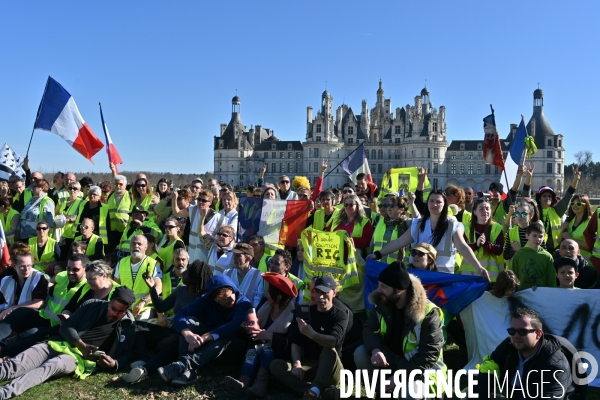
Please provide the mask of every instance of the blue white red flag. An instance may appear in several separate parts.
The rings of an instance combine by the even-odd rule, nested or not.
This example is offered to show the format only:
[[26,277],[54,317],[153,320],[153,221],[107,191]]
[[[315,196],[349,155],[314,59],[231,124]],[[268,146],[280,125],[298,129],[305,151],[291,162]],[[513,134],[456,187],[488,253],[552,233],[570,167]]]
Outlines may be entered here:
[[354,184],[356,184],[356,178],[359,173],[365,173],[367,181],[373,182],[371,172],[369,166],[365,148],[363,142],[360,146],[343,160],[340,165],[343,169],[349,176]]
[[8,245],[3,229],[2,223],[0,220],[0,269],[5,270],[6,266],[10,264],[10,259]]
[[106,151],[108,156],[109,162],[115,165],[115,170],[118,175],[118,171],[117,164],[122,164],[123,162],[116,148],[113,143],[109,132],[106,124],[104,120],[102,108],[101,104],[99,104],[102,124],[105,135],[106,147]]
[[71,146],[90,161],[95,154],[102,149],[103,144],[94,133],[82,117],[73,98],[66,89],[51,77],[48,77],[47,83],[45,89],[38,111],[37,117],[34,125],[34,129],[39,129],[51,132],[63,138]]
[[523,158],[526,147],[525,141],[528,135],[524,121],[523,115],[521,115],[521,121],[511,145],[510,149],[506,158],[505,165],[506,174],[509,180],[517,176],[518,168],[522,163]]
[[[481,296],[487,289],[489,283],[484,277],[453,274],[410,268],[407,268],[408,272],[418,277],[426,290],[429,300],[452,315],[457,315],[466,307]],[[388,264],[372,260],[367,260],[365,279],[365,302],[368,309],[372,309],[372,305],[368,300],[368,295],[377,288],[379,274]]]
[[484,125],[483,157],[485,164],[497,166],[500,171],[504,170],[505,166],[498,132],[496,126],[495,117],[492,109],[492,113],[483,119]]
[[307,218],[310,211],[310,202],[306,200],[274,200],[246,197],[240,198],[240,211],[238,217],[238,241],[248,243],[250,237],[257,234],[263,236],[266,243],[274,245],[296,247],[301,233],[306,227]]

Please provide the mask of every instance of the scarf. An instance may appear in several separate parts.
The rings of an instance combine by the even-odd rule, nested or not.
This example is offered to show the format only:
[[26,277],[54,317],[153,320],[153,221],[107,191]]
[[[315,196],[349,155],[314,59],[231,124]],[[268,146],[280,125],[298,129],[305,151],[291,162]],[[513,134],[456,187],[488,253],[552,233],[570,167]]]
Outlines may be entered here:
[[[294,316],[294,310],[295,306],[294,299],[291,299],[287,306],[281,313],[272,323],[266,330],[270,332],[282,334],[286,333],[293,320]],[[267,320],[272,309],[272,306],[266,301],[260,308],[257,312],[257,317],[258,317],[261,328],[263,328]]]

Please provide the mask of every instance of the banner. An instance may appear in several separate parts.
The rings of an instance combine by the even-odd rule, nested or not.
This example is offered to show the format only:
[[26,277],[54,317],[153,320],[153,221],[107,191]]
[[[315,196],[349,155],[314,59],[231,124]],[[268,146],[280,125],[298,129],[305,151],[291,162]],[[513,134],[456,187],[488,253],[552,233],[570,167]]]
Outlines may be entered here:
[[[580,351],[591,353],[600,363],[600,290],[593,289],[579,290],[574,290],[555,288],[539,288],[535,291],[529,289],[518,292],[513,296],[500,299],[487,292],[459,313],[465,329],[469,361],[465,369],[475,369],[475,365],[482,362],[484,356],[490,355],[500,343],[508,337],[506,329],[510,327],[510,310],[519,307],[527,307],[537,312],[541,317],[545,332],[565,337]],[[596,378],[589,386],[600,387],[600,376]],[[589,362],[588,374],[593,366]],[[560,306],[556,305],[559,298]]]
[[267,244],[295,247],[302,231],[306,227],[306,223],[310,209],[310,202],[306,200],[273,200],[245,197],[240,198],[240,211],[238,217],[238,241],[248,243],[250,237],[257,234],[263,236]]
[[[487,280],[482,277],[474,276],[458,275],[440,272],[409,268],[408,272],[418,277],[426,290],[429,300],[453,315],[457,315],[466,307],[481,296],[485,291],[489,284]],[[378,277],[380,273],[388,264],[372,260],[367,260],[367,266],[365,280],[365,301],[368,309],[372,309],[372,305],[368,300],[368,295],[378,287]]]
[[[418,178],[418,167],[407,167],[405,168],[393,168],[387,171],[382,180],[379,196],[379,198],[383,198],[386,195],[394,192],[399,193],[402,191],[406,192],[410,191],[415,192],[417,188]],[[431,190],[431,185],[427,176],[424,183],[424,199],[427,199],[428,195]]]
[[8,181],[11,175],[16,174],[25,180],[25,172],[22,167],[23,165],[23,160],[6,142],[0,153],[0,179]]

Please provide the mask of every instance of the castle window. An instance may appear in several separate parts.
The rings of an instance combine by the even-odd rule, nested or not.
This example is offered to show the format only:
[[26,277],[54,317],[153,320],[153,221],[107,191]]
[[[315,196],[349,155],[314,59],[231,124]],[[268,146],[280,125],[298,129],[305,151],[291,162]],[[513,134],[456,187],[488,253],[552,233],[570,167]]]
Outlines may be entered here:
[[321,136],[317,136],[316,139],[317,142],[321,142]]
[[280,152],[280,158],[283,159],[285,158],[285,152]]
[[431,149],[429,146],[427,149],[427,158],[431,158]]
[[451,158],[452,160],[456,159],[456,153],[451,153]]
[[319,133],[323,132],[322,131],[322,126],[321,124],[317,124],[316,128],[316,132]]
[[239,155],[240,158],[244,158],[244,152],[242,151],[240,151],[240,157]]
[[551,163],[547,163],[547,168],[546,173],[552,174],[553,172],[553,164]]
[[288,163],[288,173],[292,173],[293,171],[293,165],[295,164],[291,163]]
[[383,150],[381,149],[379,149],[378,152],[378,159],[382,159],[384,158],[383,154]]
[[473,159],[473,152],[469,152],[468,155],[468,159]]
[[276,159],[276,152],[272,152],[272,158],[275,159]]
[[293,152],[288,152],[288,157],[289,159],[293,159]]
[[274,173],[276,172],[276,163],[272,163],[271,172]]
[[348,144],[353,144],[354,141],[352,137],[349,137],[348,140]]
[[371,152],[371,159],[374,159],[372,160],[376,159],[376,151],[374,148]]
[[264,159],[268,159],[268,152],[264,152]]
[[435,159],[439,158],[439,148],[434,148],[433,151],[433,156]]
[[464,173],[464,164],[460,164],[459,169],[460,167],[460,174],[463,175]]
[[432,132],[437,132],[438,125],[437,122],[433,122],[432,125]]
[[301,158],[301,152],[296,152],[296,158],[299,159]]
[[437,174],[439,170],[438,163],[435,163],[434,161],[433,166],[433,173],[436,174]]
[[482,174],[482,166],[483,165],[479,164],[477,166],[477,174],[480,175]]
[[319,150],[320,149],[316,148],[314,150],[314,158],[319,158]]
[[295,166],[295,172],[297,173],[301,172],[301,167],[299,163],[296,163]]
[[552,139],[548,139],[547,142],[547,146],[552,146]]
[[561,165],[559,162],[557,165],[557,173],[560,174],[562,173],[561,169]]
[[454,175],[456,174],[456,166],[457,165],[453,164],[451,166],[451,174]]
[[561,158],[561,151],[557,151],[557,156],[555,157],[560,158]]
[[547,151],[547,158],[552,158],[553,156],[553,152],[551,151]]
[[350,127],[347,128],[347,131],[348,135],[353,135],[354,131],[354,128],[350,126]]
[[313,164],[314,172],[318,172],[319,171],[318,168],[318,162],[313,162]]
[[471,175],[473,174],[473,164],[468,164],[468,174]]
[[486,164],[485,167],[485,174],[489,174],[487,175],[491,174],[491,166]]
[[284,163],[280,163],[280,173],[284,173],[285,171],[285,165]]
[[433,178],[433,189],[437,189],[438,187],[438,178]]
[[394,132],[396,135],[400,135],[401,133],[401,126],[395,126],[394,131]]
[[400,144],[401,143],[401,139],[400,137],[396,137],[394,140],[396,144]]

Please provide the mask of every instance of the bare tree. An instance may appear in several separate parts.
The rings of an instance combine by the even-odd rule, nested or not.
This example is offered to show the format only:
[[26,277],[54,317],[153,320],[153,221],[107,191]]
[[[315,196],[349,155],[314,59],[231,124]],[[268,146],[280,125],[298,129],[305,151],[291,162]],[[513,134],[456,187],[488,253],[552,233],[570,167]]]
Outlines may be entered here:
[[587,168],[593,161],[593,155],[592,151],[586,150],[584,151],[580,151],[576,153],[574,155],[576,159],[579,166],[583,166]]

